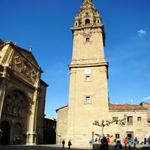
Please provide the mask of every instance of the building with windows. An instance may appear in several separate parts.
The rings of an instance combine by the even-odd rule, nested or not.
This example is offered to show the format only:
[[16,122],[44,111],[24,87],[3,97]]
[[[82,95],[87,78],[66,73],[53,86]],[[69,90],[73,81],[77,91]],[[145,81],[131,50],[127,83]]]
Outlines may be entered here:
[[43,132],[44,140],[44,144],[56,144],[56,120],[54,119],[45,118],[44,121],[44,134]]
[[150,107],[150,104],[142,103],[140,105],[118,104],[111,104],[108,97],[108,63],[105,57],[104,51],[105,41],[105,37],[104,26],[102,22],[100,14],[96,8],[91,0],[83,0],[82,5],[76,16],[74,20],[74,24],[72,28],[73,40],[73,47],[72,58],[71,62],[69,66],[70,76],[69,101],[67,106],[62,107],[57,110],[58,117],[57,118],[57,137],[57,143],[60,144],[62,139],[67,140],[65,141],[71,140],[74,147],[86,147],[90,146],[89,141],[104,135],[109,135],[111,142],[112,142],[116,139],[122,139],[127,136],[132,138],[137,137],[141,142],[145,137],[150,135],[150,124],[148,116]]
[[0,39],[0,144],[24,144],[33,145],[37,143],[43,143],[43,130],[44,120],[45,98],[47,85],[41,78],[42,71],[36,60],[31,52],[22,48],[11,42],[4,42]]

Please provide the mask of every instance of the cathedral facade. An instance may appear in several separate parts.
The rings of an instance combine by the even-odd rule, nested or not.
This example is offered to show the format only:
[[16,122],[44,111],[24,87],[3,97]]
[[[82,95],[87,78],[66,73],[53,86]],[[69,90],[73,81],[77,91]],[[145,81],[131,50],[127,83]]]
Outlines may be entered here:
[[4,42],[0,39],[0,144],[22,144],[33,145],[37,143],[43,143],[43,126],[44,120],[45,98],[47,85],[41,78],[42,71],[36,60],[31,52],[22,48],[18,46],[12,42]]
[[73,39],[73,45],[72,60],[70,66],[69,64],[70,77],[69,100],[68,105],[57,109],[57,143],[60,144],[63,139],[67,141],[71,140],[74,147],[90,147],[89,141],[94,141],[95,137],[96,138],[102,137],[104,135],[108,135],[112,143],[116,139],[122,139],[127,136],[131,138],[137,137],[142,141],[145,137],[150,135],[150,121],[148,117],[150,106],[150,104],[142,103],[138,105],[120,104],[111,104],[108,97],[108,63],[105,57],[104,51],[105,43],[105,37],[104,26],[102,22],[100,14],[95,7],[92,0],[83,0],[82,5],[74,20],[74,25],[72,29]]

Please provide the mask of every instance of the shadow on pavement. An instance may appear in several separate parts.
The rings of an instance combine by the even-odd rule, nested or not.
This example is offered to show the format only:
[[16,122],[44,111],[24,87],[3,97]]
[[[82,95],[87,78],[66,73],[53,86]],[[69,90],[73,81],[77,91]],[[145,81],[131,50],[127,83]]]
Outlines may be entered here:
[[[14,145],[0,145],[0,150],[68,150],[68,147],[64,148],[64,149],[61,147],[48,145],[44,145],[40,146],[41,145],[33,146],[22,146],[18,145],[20,146]],[[150,147],[144,146],[143,147],[139,147],[135,149],[132,147],[131,150],[150,150]],[[71,150],[90,150],[92,149],[87,149],[75,148],[71,148]],[[109,146],[109,150],[114,150],[114,146]],[[96,147],[92,150],[100,150],[98,149],[100,148]],[[128,148],[125,150],[129,150]],[[124,149],[125,148],[121,149],[124,150]]]
[[[67,147],[63,149],[62,147],[52,146],[44,145],[46,146],[37,146],[39,145],[35,146],[20,146],[14,145],[16,146],[12,145],[0,145],[0,150],[68,150],[68,147]],[[89,149],[83,149],[75,148],[71,148],[71,150],[91,150]]]

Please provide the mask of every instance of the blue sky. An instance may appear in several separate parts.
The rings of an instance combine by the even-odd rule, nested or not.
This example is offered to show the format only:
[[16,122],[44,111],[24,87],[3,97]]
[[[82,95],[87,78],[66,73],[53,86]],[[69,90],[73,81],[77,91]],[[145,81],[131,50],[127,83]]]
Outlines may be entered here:
[[[69,83],[69,74],[68,65],[71,61],[72,49],[72,34],[69,28],[73,26],[73,20],[80,7],[82,0],[0,0],[0,38],[6,41],[10,40],[17,43],[20,46],[26,49],[32,47],[32,51],[38,61],[44,72],[41,78],[49,84],[47,91],[45,112],[47,116],[52,118],[56,116],[55,110],[60,107],[66,105],[68,101]],[[150,0],[145,0],[93,0],[93,1],[100,13],[105,26],[106,38],[105,54],[109,64],[109,78],[108,82],[109,86],[109,96],[112,103],[133,103],[138,104],[142,101],[150,102],[150,47]]]

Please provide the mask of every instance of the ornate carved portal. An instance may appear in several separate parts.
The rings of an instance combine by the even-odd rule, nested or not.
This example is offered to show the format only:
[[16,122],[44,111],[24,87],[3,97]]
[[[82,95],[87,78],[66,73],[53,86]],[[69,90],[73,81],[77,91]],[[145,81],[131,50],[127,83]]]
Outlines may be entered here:
[[[2,134],[1,143],[4,144],[25,144],[26,142],[26,138],[27,128],[28,118],[27,120],[30,110],[30,103],[27,97],[24,93],[18,90],[12,90],[14,91],[10,91],[6,96],[4,102],[2,114],[2,119],[1,128]],[[9,126],[9,129],[10,131],[5,130],[4,126],[3,128],[3,123],[6,122],[7,122]],[[6,139],[5,135],[7,134],[9,141],[4,140]]]

